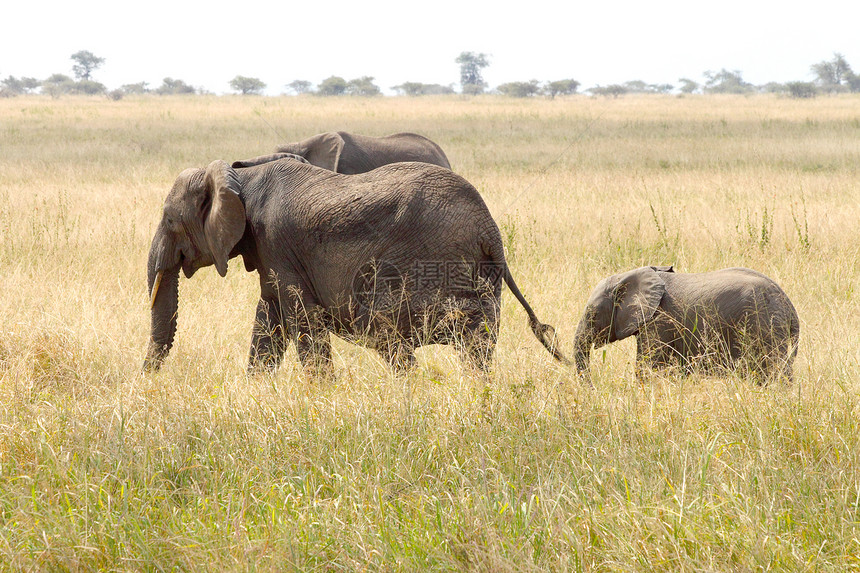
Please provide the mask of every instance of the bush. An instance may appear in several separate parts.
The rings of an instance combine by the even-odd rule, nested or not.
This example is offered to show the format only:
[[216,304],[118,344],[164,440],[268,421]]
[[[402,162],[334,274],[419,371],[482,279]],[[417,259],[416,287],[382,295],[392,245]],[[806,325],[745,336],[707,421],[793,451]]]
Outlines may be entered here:
[[70,87],[71,89],[70,93],[76,94],[93,95],[103,94],[107,92],[107,88],[102,83],[91,80],[81,80],[72,83]]
[[75,82],[70,77],[63,74],[55,73],[50,76],[42,82],[42,92],[47,94],[56,99],[60,97],[61,95],[70,93]]
[[418,82],[407,82],[391,87],[399,94],[403,94],[409,96],[436,95],[443,95],[456,93],[451,86],[446,86],[439,84],[426,84]]
[[573,79],[567,79],[563,80],[560,80],[548,82],[545,88],[546,94],[547,92],[551,99],[558,95],[570,95],[576,93],[580,83]]
[[196,92],[195,88],[191,86],[184,81],[168,77],[164,78],[162,86],[161,86],[154,91],[160,95],[191,94],[197,93]]
[[40,86],[40,82],[34,78],[27,77],[17,78],[11,75],[0,82],[0,96],[5,97],[12,97],[14,96],[32,92]]
[[499,85],[496,89],[501,94],[511,97],[522,98],[534,96],[541,91],[537,80],[532,80],[529,82],[510,82]]
[[123,93],[125,95],[139,95],[151,92],[147,86],[147,82],[143,82],[132,84],[125,84],[119,88]]
[[796,98],[813,98],[816,94],[816,87],[814,83],[810,82],[804,82],[796,81],[794,82],[790,82],[785,85],[791,97]]
[[611,97],[616,98],[628,92],[627,88],[625,86],[618,84],[613,84],[608,86],[597,86],[589,89],[588,91],[595,95]]
[[350,95],[370,97],[377,96],[381,94],[380,88],[373,83],[373,77],[368,76],[364,76],[349,81],[346,86],[346,93]]
[[705,74],[706,80],[704,91],[707,93],[720,94],[744,94],[749,93],[754,90],[754,86],[744,81],[742,77],[742,73],[738,70],[730,71],[724,68],[719,72],[714,73],[706,70]]

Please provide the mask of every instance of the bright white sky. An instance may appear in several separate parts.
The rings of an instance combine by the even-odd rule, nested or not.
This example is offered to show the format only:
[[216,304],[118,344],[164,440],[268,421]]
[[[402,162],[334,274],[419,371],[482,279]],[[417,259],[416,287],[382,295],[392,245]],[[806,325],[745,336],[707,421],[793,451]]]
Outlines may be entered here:
[[3,7],[0,40],[0,77],[25,76],[43,79],[53,73],[72,75],[70,54],[86,49],[107,61],[92,76],[110,89],[146,80],[153,89],[169,76],[216,93],[230,93],[228,81],[237,75],[256,77],[268,84],[267,94],[280,94],[293,79],[307,80],[315,85],[332,74],[349,79],[368,75],[388,94],[391,86],[410,81],[448,85],[459,83],[459,69],[454,60],[461,51],[483,52],[492,56],[483,76],[491,88],[508,81],[577,79],[583,88],[635,80],[678,85],[681,76],[702,83],[704,70],[740,70],[745,80],[755,84],[813,79],[809,66],[839,53],[860,73],[860,0],[588,0],[531,0],[527,2],[451,0],[334,0],[301,3],[287,0],[230,3],[151,0],[130,3],[113,0],[50,1],[12,0]]

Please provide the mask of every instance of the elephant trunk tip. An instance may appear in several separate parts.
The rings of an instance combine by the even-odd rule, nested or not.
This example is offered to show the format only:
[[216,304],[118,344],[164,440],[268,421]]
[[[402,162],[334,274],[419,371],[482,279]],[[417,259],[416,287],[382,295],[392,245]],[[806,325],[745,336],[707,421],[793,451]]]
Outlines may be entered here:
[[147,374],[158,372],[163,361],[153,358],[148,357],[144,359],[142,367],[142,373]]
[[162,365],[170,348],[170,344],[163,345],[159,349],[154,341],[150,341],[150,346],[148,350],[147,355],[143,361],[142,370],[145,374],[158,372]]

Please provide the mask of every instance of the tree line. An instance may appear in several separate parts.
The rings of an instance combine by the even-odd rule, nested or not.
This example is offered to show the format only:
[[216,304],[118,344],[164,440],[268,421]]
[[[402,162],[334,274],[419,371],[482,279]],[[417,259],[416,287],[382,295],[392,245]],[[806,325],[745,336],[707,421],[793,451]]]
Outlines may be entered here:
[[[860,93],[860,74],[855,73],[843,55],[835,52],[832,58],[812,65],[809,70],[815,77],[814,81],[774,82],[758,85],[745,82],[740,70],[705,71],[703,83],[681,77],[677,84],[650,84],[640,80],[633,80],[624,83],[590,87],[582,92],[596,96],[617,97],[627,94],[667,94],[676,90],[682,94],[720,94],[780,93],[799,98],[809,98],[821,94]],[[126,95],[149,94],[164,95],[187,94],[206,94],[206,90],[190,85],[183,80],[165,77],[159,87],[151,88],[147,82],[127,84],[112,90],[92,78],[93,74],[106,60],[85,49],[71,55],[73,77],[58,72],[42,80],[30,77],[17,78],[11,75],[0,81],[0,98],[33,93],[42,93],[56,98],[66,94],[106,95],[113,99],[120,99]],[[483,70],[490,65],[490,56],[483,53],[463,52],[454,60],[460,69],[460,93],[467,95],[495,93],[510,97],[523,98],[538,96],[553,97],[578,93],[581,83],[571,78],[541,82],[537,80],[507,82],[490,89],[483,77]],[[369,97],[382,95],[382,91],[374,82],[374,76],[364,76],[348,80],[338,76],[329,76],[315,87],[311,82],[297,79],[284,86],[286,93],[297,95],[339,96],[348,95]],[[390,88],[399,95],[412,96],[455,94],[454,84],[445,85],[408,81]],[[269,86],[258,78],[237,75],[227,83],[233,91],[244,95],[261,94]]]

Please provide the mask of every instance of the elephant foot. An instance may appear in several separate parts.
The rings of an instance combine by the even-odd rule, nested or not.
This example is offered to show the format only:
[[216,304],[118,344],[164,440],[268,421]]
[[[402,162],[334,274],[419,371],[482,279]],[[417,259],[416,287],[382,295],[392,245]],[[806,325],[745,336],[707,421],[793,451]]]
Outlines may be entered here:
[[305,376],[312,380],[328,384],[336,381],[337,377],[334,367],[331,361],[320,361],[309,364],[303,364],[303,372]]
[[396,342],[392,342],[378,349],[383,358],[387,361],[396,374],[400,375],[404,375],[415,365],[415,360],[414,349],[410,346],[403,343]]
[[278,364],[271,362],[259,362],[249,363],[246,369],[246,374],[253,377],[256,376],[274,374],[278,368]]

